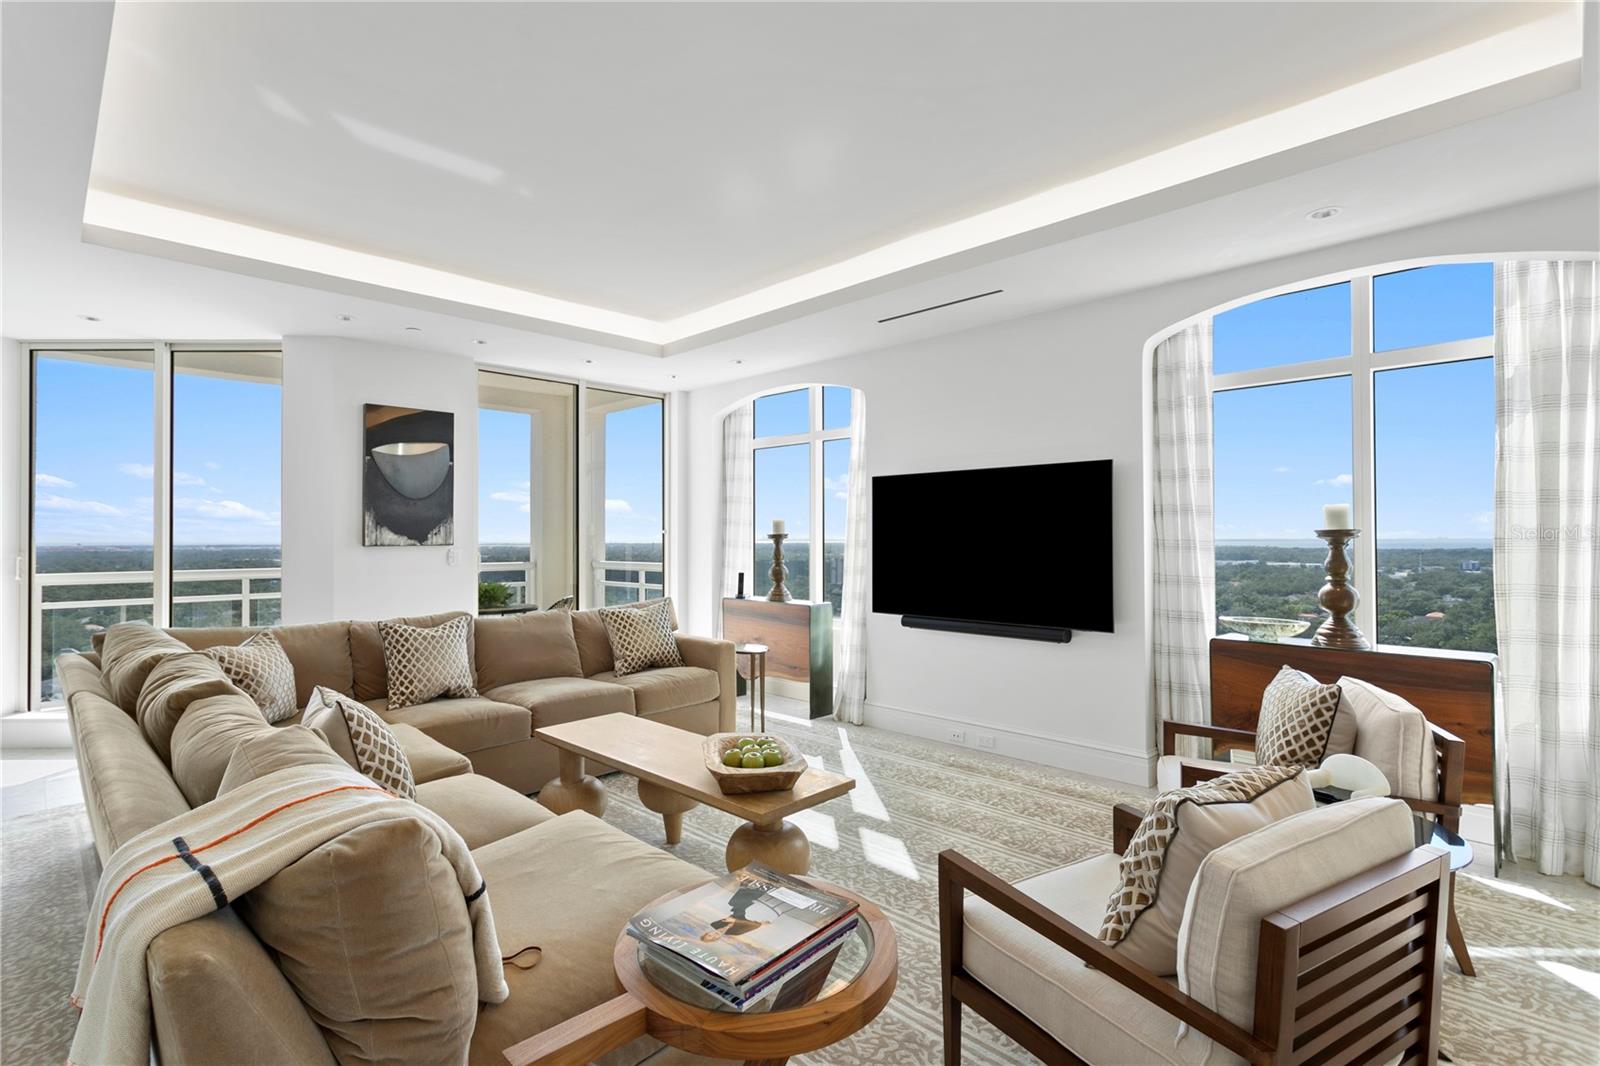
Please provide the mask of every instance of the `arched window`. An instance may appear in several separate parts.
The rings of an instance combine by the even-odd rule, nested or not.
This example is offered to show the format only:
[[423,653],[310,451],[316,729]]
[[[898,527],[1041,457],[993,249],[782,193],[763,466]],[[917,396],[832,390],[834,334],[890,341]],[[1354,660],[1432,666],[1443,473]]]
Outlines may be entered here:
[[1364,272],[1345,280],[1248,302],[1213,316],[1213,450],[1217,615],[1318,619],[1324,545],[1312,536],[1326,504],[1348,504],[1361,535],[1354,543],[1354,581],[1363,596],[1356,620],[1368,637],[1385,644],[1494,652],[1496,645],[1492,583],[1492,530],[1495,430],[1493,351],[1494,305],[1492,263],[1450,262],[1390,272]]
[[753,402],[752,471],[754,555],[751,595],[765,595],[771,588],[772,542],[768,537],[775,520],[784,522],[788,535],[783,548],[789,573],[788,588],[795,599],[831,601],[835,615],[839,615],[843,585],[852,416],[852,390],[845,386],[811,385],[759,396]]

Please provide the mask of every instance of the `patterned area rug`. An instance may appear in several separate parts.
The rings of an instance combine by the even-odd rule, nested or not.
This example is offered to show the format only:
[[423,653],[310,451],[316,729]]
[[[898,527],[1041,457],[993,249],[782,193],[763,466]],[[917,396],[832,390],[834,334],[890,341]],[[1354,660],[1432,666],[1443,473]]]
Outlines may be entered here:
[[[900,946],[901,977],[894,997],[880,1018],[858,1036],[794,1061],[799,1066],[934,1066],[941,1058],[935,858],[940,850],[954,847],[1012,881],[1109,848],[1111,804],[1145,798],[1135,790],[1092,782],[1065,772],[871,729],[769,716],[769,726],[826,768],[856,776],[857,790],[795,819],[812,839],[814,873],[853,888],[880,904],[894,923]],[[1468,980],[1447,963],[1442,1043],[1457,1064],[1600,1063],[1600,892],[1575,881],[1533,876],[1514,881],[1459,877],[1458,907],[1480,976]],[[64,1059],[77,1014],[66,1004],[97,869],[83,808],[69,807],[7,820],[0,827],[0,1061],[11,1066],[58,1066]],[[709,871],[722,872],[723,847],[737,820],[700,807],[685,816],[683,841],[671,851]],[[640,806],[633,779],[610,774],[608,821],[655,845],[664,841],[660,817]],[[973,1066],[1028,1064],[1033,1059],[969,1012],[964,1033],[965,1061]]]

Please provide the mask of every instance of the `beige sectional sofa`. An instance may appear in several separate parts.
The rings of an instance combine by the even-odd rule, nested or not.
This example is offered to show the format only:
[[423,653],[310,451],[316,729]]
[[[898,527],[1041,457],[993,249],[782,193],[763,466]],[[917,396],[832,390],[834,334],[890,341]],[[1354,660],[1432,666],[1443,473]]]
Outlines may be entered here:
[[[416,799],[462,834],[484,877],[499,926],[542,950],[539,963],[528,969],[507,965],[510,1000],[478,1010],[467,1060],[475,1066],[502,1065],[504,1048],[613,997],[612,947],[626,920],[653,897],[706,879],[707,873],[579,811],[557,817],[525,794],[554,776],[555,755],[530,735],[538,725],[616,711],[638,713],[706,733],[732,727],[732,644],[680,635],[686,666],[617,679],[594,612],[478,620],[473,645],[482,696],[388,711],[376,622],[331,623],[275,629],[293,665],[301,706],[318,684],[362,698],[392,725],[418,780]],[[102,667],[98,653],[64,655],[56,664],[66,688],[73,741],[97,851],[103,861],[128,839],[214,798],[229,760],[241,744],[298,720],[269,725],[242,692],[210,690],[173,712],[169,744],[153,745],[132,707],[151,670]],[[230,906],[159,934],[146,955],[157,1058],[166,1066],[213,1064],[331,1064],[337,1061],[326,1034],[268,948]],[[151,660],[193,655],[188,649],[243,641],[252,631],[235,629],[145,633]],[[643,1038],[598,1060],[607,1066],[648,1062],[653,1066],[708,1062]],[[402,1061],[424,1063],[440,1060],[426,1046],[407,1049]],[[410,620],[425,625],[450,616]]]

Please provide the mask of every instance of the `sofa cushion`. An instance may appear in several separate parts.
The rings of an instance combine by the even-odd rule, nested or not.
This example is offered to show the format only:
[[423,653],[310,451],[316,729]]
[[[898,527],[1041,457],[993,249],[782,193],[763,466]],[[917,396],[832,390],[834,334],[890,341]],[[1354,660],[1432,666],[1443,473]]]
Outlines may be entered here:
[[532,714],[532,727],[536,728],[613,713],[634,713],[635,704],[633,690],[621,685],[585,678],[547,678],[502,686],[487,694],[498,700],[527,708]]
[[[583,675],[587,677],[616,669],[609,637],[599,609],[571,612],[574,633],[579,649]],[[674,605],[669,598],[666,602],[671,626],[674,631],[678,630],[679,622]],[[637,607],[664,601],[650,600],[640,604],[623,605]]]
[[658,668],[620,676],[610,671],[596,675],[593,680],[625,686],[633,691],[635,712],[641,715],[649,715],[717,700],[719,695],[719,677],[714,671],[697,667],[679,666]]
[[332,750],[324,737],[314,730],[301,725],[274,729],[247,737],[235,749],[217,789],[217,795],[221,796],[266,775],[280,770],[302,766],[319,765],[342,768],[346,765],[341,756]]
[[[353,621],[348,624],[348,635],[352,669],[352,685],[354,698],[370,704],[372,699],[388,697],[388,679],[384,661],[383,644],[377,621]],[[460,610],[430,615],[402,617],[389,620],[418,628],[431,628],[456,617],[473,617]],[[475,667],[474,642],[468,639],[468,654]]]
[[136,703],[136,717],[145,736],[165,763],[171,761],[171,735],[176,724],[190,704],[201,698],[240,691],[213,659],[199,651],[164,657],[151,671]]
[[1352,753],[1378,766],[1388,780],[1393,795],[1428,800],[1438,800],[1437,753],[1429,723],[1421,711],[1402,697],[1355,678],[1343,677],[1339,681],[1342,705],[1349,710],[1356,723],[1356,737]]
[[179,720],[172,733],[172,776],[192,808],[215,798],[235,749],[249,737],[274,732],[274,727],[265,721],[255,703],[242,694],[232,693],[204,698],[193,703]]
[[440,743],[409,724],[392,721],[389,725],[405,753],[417,784],[457,775],[471,773],[473,769],[471,761],[464,755]]
[[566,611],[544,611],[477,619],[475,627],[477,681],[480,691],[516,682],[552,677],[582,677],[582,665],[573,631],[571,613]]
[[82,790],[99,857],[103,862],[121,845],[138,834],[189,809],[189,803],[153,748],[149,745],[135,720],[112,702],[91,691],[74,693],[68,714]]
[[510,995],[506,1002],[481,1008],[471,1042],[469,1062],[475,1066],[504,1066],[503,1049],[616,996],[612,952],[626,921],[646,904],[668,892],[706,881],[707,873],[582,812],[572,812],[475,850],[473,854],[486,882],[503,954],[509,956],[533,945],[543,949],[538,964],[529,969],[506,966]]
[[610,641],[613,655],[613,669],[620,676],[651,668],[680,666],[684,664],[673,634],[670,599],[633,607],[615,607],[602,609],[600,613]]
[[529,797],[485,776],[469,773],[423,783],[416,787],[415,801],[439,815],[459,833],[470,848],[478,848],[554,818],[554,813]]
[[508,702],[480,696],[460,699],[440,699],[396,710],[390,710],[386,699],[376,699],[364,701],[389,724],[404,723],[414,727],[441,743],[459,752],[468,753],[478,749],[526,739],[531,735],[531,718],[527,709]]
[[288,866],[236,901],[240,916],[278,956],[280,967],[325,1035],[340,1065],[462,1062],[477,1012],[478,988],[471,921],[455,869],[443,855],[437,833],[420,819],[395,817],[366,823],[325,843]]
[[1285,665],[1264,691],[1258,720],[1255,752],[1256,764],[1316,768],[1325,756],[1340,700],[1339,685],[1323,685],[1308,674]]
[[[1262,918],[1409,851],[1414,847],[1413,819],[1408,808],[1399,800],[1372,798],[1332,804],[1280,821],[1216,849],[1202,864],[1194,882],[1179,941],[1179,983],[1183,991],[1247,1030],[1253,1023],[1257,954],[1242,947],[1256,943]],[[1180,1040],[1186,1051],[1203,1049],[1211,1041],[1190,1030]]]
[[390,726],[366,705],[332,690],[318,688],[314,691],[311,704],[304,713],[305,725],[320,734],[332,750],[352,768],[396,795],[409,799],[415,799],[416,782],[407,754]]
[[[1173,1016],[1153,1008],[1139,995],[1090,968],[1084,962],[981,899],[969,898],[964,907],[963,965],[976,978],[1073,1051],[1082,1061],[1098,1063],[1175,1063],[1180,1024]],[[1104,914],[1105,900],[1120,884],[1117,854],[1106,853],[1017,882],[1015,887],[1087,933],[1094,935]]]
[[135,713],[138,696],[151,671],[162,658],[191,650],[180,641],[146,623],[116,623],[105,632],[102,656],[102,675],[115,703],[130,714]]
[[203,653],[215,659],[229,678],[255,702],[268,722],[277,722],[293,716],[298,709],[293,665],[272,631],[264,630],[240,645],[211,647]]
[[[312,690],[319,685],[348,694],[354,692],[348,621],[327,622],[277,626],[271,630],[291,662],[295,676],[297,706],[304,706],[309,700]],[[197,651],[217,646],[242,644],[262,629],[248,627],[225,628],[174,628],[167,631]]]
[[1177,943],[1191,884],[1200,865],[1213,850],[1252,831],[1314,808],[1314,798],[1303,771],[1296,767],[1260,766],[1247,768],[1186,788],[1159,795],[1135,832],[1120,862],[1123,883],[1109,900],[1098,936],[1122,956],[1160,976],[1177,973]]

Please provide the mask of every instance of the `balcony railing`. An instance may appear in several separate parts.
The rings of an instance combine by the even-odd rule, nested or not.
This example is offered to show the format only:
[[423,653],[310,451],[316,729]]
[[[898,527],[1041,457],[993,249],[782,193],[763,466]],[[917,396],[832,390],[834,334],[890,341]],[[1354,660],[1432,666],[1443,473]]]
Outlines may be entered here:
[[[54,658],[64,652],[89,650],[94,633],[120,621],[152,619],[155,600],[152,570],[48,573],[36,573],[32,588],[30,647],[38,650],[38,702],[42,707],[60,703],[62,694],[54,672]],[[172,621],[175,626],[272,625],[281,618],[281,567],[173,571]],[[181,588],[198,584],[238,586],[233,588],[183,594]],[[57,589],[76,589],[82,592],[76,596],[51,593]],[[274,588],[259,587],[271,582]]]
[[[592,587],[596,604],[612,604],[636,602],[664,594],[664,566],[661,562],[618,560],[603,560],[593,565]],[[483,561],[479,567],[479,580],[485,582],[497,582],[511,589],[510,605],[520,606],[528,604],[528,589],[535,585],[536,563],[519,561],[499,562]]]

